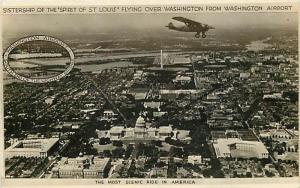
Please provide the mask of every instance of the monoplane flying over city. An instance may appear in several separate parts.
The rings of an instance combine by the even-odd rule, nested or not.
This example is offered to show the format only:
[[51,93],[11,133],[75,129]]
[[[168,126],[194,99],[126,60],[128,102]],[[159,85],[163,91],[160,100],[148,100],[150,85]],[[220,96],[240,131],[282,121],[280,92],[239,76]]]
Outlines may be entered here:
[[200,33],[202,33],[202,38],[205,38],[206,36],[205,32],[206,33],[209,29],[215,29],[215,28],[206,24],[205,24],[192,20],[182,17],[173,17],[172,19],[182,22],[186,25],[182,26],[173,26],[175,25],[171,22],[165,27],[167,27],[171,30],[179,31],[184,32],[196,32],[195,37],[198,38],[200,37]]

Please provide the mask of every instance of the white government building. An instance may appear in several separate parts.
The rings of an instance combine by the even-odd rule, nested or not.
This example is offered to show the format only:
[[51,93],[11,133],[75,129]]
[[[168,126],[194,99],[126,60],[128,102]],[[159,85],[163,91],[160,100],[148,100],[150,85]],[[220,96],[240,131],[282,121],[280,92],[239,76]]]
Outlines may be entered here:
[[111,138],[109,139],[112,141],[145,141],[156,140],[165,141],[166,137],[171,137],[173,131],[173,139],[179,139],[183,141],[188,141],[192,138],[188,137],[189,131],[181,130],[173,130],[172,126],[162,126],[158,128],[151,127],[147,125],[143,117],[139,116],[137,120],[134,128],[130,127],[131,128],[126,128],[123,126],[117,126],[113,127],[108,131],[102,131],[96,130],[99,134],[97,135],[102,135],[101,137]]
[[108,172],[110,168],[110,164],[111,160],[108,158],[101,158],[95,157],[91,155],[83,155],[80,153],[78,157],[74,158],[69,158],[63,157],[56,166],[53,167],[52,171],[53,175],[52,178],[102,178],[107,177]]
[[20,157],[32,157],[43,158],[48,157],[51,153],[57,149],[59,144],[58,140],[60,139],[56,138],[50,138],[48,139],[35,139],[21,140],[14,143],[9,147],[5,150],[5,158]]
[[239,138],[221,138],[216,140],[213,144],[217,158],[226,158],[230,157],[235,158],[257,158],[261,159],[264,158],[268,158],[269,154],[266,148],[262,142],[254,141],[246,141],[242,140]]

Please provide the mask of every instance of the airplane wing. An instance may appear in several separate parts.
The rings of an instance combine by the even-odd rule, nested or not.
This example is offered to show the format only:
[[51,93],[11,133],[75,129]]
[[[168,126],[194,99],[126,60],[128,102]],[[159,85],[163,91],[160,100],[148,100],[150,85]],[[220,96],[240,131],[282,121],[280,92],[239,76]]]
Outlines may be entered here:
[[173,17],[172,19],[179,21],[184,23],[188,26],[194,25],[202,27],[204,25],[206,25],[201,23],[182,17]]

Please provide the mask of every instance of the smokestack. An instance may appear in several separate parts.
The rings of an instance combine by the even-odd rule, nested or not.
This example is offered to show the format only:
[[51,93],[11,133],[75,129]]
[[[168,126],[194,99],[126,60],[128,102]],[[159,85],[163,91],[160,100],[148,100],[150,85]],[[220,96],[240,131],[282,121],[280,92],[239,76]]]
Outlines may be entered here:
[[163,69],[163,52],[161,48],[161,58],[160,62],[161,66],[161,69]]

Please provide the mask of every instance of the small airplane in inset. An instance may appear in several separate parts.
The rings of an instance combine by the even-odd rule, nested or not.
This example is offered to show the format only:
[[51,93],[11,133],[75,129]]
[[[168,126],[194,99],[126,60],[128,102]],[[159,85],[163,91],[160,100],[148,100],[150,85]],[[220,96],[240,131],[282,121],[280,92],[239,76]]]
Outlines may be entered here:
[[205,38],[206,36],[205,32],[206,33],[209,29],[215,29],[215,28],[206,24],[203,24],[199,22],[195,21],[182,17],[173,17],[172,19],[182,22],[186,25],[178,27],[177,27],[172,24],[174,23],[170,22],[166,27],[167,27],[171,30],[179,31],[184,32],[196,32],[195,37],[198,38],[200,37],[200,33],[202,33],[202,38]]

